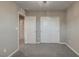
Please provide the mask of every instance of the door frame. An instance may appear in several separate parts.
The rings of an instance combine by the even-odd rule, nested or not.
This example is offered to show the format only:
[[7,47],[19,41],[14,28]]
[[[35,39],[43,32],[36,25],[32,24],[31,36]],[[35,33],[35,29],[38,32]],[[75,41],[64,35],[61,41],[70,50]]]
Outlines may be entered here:
[[[18,22],[17,20],[18,23],[16,28],[17,32],[17,36],[18,42],[18,49],[17,47],[18,51],[20,49],[19,40],[20,39],[19,36],[19,31],[20,33],[19,28],[19,15],[22,15],[24,18],[25,21],[25,15],[23,13],[19,12],[18,12],[17,16],[18,14]],[[25,40],[25,37],[24,38]]]

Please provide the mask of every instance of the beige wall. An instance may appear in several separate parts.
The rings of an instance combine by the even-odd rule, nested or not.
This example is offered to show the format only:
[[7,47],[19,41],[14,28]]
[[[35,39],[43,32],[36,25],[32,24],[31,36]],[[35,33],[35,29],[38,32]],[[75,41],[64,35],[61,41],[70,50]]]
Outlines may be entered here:
[[67,42],[66,40],[67,44],[68,44],[75,50],[79,53],[79,2],[75,2],[69,9],[68,7],[67,14]]
[[18,26],[18,12],[20,11],[22,14],[22,10],[21,12],[19,7],[17,7],[17,5],[13,2],[1,2],[0,0],[0,56],[8,56],[18,48],[18,31],[16,29]]
[[[51,17],[56,16],[60,18],[60,42],[64,42],[65,40],[65,11],[58,11],[46,12],[35,12],[31,11],[33,12],[26,12],[26,16],[36,16],[37,17],[36,21],[37,19],[39,22],[39,18],[42,16],[53,16]],[[39,37],[37,41],[39,41],[40,37],[39,34],[39,30],[37,33],[38,35],[37,36]],[[40,28],[38,28],[40,26],[37,26],[37,27],[38,31]],[[41,23],[36,22],[39,23],[37,25]]]

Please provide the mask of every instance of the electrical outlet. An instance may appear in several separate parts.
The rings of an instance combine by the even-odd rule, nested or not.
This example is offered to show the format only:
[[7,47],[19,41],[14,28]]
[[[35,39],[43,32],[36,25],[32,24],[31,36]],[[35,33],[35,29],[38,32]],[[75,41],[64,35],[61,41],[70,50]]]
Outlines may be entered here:
[[6,53],[8,51],[5,49],[3,49],[3,52]]

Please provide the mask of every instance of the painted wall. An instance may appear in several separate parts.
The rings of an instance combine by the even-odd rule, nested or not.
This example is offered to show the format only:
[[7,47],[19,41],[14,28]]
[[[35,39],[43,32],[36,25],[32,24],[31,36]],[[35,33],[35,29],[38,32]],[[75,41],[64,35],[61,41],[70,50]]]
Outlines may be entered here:
[[75,50],[79,53],[79,2],[75,2],[69,9],[68,7],[67,14],[67,27],[66,25],[67,31],[67,41],[66,39],[67,44],[68,44]]
[[[26,12],[26,16],[36,16],[36,21],[37,19],[36,24],[37,31],[36,34],[37,37],[36,38],[37,40],[35,41],[39,42],[40,40],[40,29],[39,31],[40,27],[40,17],[43,16],[50,16],[55,17],[53,16],[61,18],[60,19],[60,42],[64,42],[66,37],[65,36],[65,11],[59,11],[47,12],[36,12],[38,11],[34,12],[36,11],[32,11],[30,12]],[[27,18],[26,17],[26,19],[27,19]]]
[[18,28],[18,10],[17,5],[13,2],[1,2],[0,0],[0,56],[8,56],[14,51],[18,48],[18,35],[17,37],[18,34],[16,28],[17,26]]

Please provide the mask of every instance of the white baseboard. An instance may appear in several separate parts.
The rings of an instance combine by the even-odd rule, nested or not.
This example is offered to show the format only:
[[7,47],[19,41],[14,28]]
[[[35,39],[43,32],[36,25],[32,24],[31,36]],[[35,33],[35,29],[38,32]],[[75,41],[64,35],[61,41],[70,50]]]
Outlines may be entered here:
[[75,53],[79,56],[79,53],[68,44],[65,42],[61,42],[58,44],[64,44],[68,47]]
[[35,43],[38,44],[40,44],[40,42]]
[[[24,43],[27,44],[41,44],[46,42],[39,43],[41,42],[36,42],[38,43]],[[65,42],[56,42],[60,44],[65,44]]]
[[40,44],[40,42],[32,43],[26,43],[25,41],[25,44]]
[[18,47],[16,50],[11,53],[8,57],[10,57],[14,54],[20,49]]
[[66,43],[64,44],[68,47],[75,53],[79,56],[79,53],[68,44]]
[[59,44],[65,44],[65,42],[59,42]]

